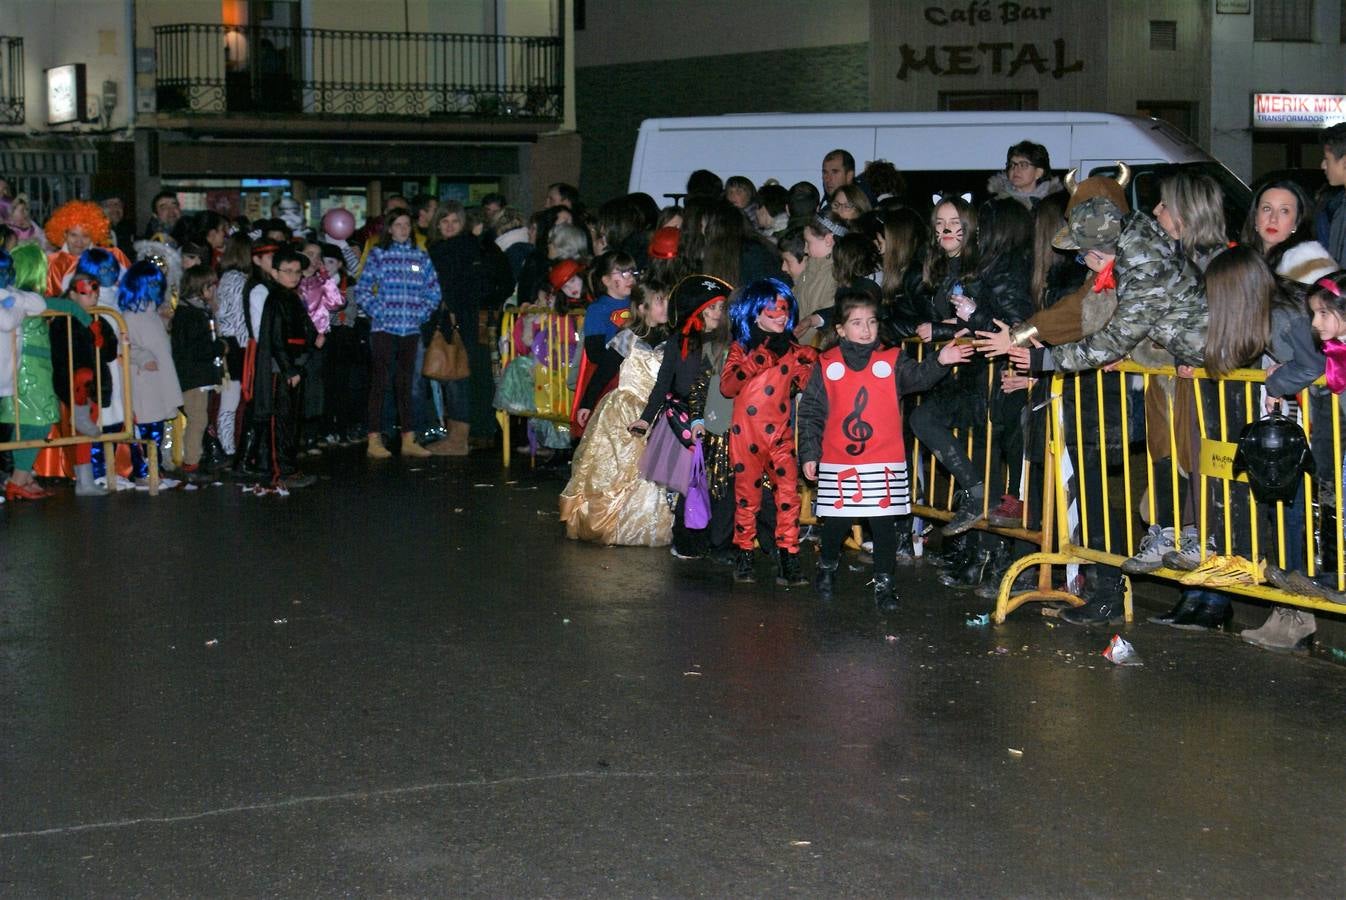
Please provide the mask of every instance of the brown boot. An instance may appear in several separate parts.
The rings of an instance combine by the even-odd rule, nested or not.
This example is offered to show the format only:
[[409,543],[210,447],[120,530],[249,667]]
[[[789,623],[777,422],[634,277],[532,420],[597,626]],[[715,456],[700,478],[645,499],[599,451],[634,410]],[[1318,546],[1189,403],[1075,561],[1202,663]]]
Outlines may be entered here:
[[392,454],[384,445],[380,434],[376,432],[370,432],[367,437],[368,444],[366,454],[369,458],[378,459],[386,459],[391,458]]
[[429,452],[435,455],[448,456],[467,456],[470,451],[468,437],[470,426],[468,422],[451,421],[447,422],[448,437],[428,446]]
[[427,458],[431,456],[431,452],[417,443],[415,439],[415,432],[409,431],[404,431],[402,435],[400,452],[403,457],[412,458]]

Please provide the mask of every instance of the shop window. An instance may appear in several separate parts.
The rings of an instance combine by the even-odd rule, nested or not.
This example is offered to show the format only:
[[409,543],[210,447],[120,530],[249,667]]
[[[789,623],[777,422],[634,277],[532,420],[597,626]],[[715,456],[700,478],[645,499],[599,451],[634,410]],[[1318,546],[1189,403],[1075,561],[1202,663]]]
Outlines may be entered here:
[[1137,101],[1137,114],[1159,119],[1173,126],[1192,140],[1196,140],[1196,103],[1181,101]]
[[1313,37],[1314,0],[1258,0],[1254,5],[1254,41],[1312,42]]
[[1177,22],[1172,20],[1153,20],[1149,22],[1150,50],[1177,51]]
[[1037,91],[940,91],[938,97],[938,109],[942,111],[1035,111],[1039,108]]

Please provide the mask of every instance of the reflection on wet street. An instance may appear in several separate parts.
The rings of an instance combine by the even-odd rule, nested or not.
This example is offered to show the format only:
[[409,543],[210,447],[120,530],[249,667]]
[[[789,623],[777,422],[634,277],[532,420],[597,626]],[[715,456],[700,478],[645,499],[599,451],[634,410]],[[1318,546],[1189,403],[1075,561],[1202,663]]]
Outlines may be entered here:
[[492,459],[371,467],[354,452],[330,463],[320,484],[286,498],[246,496],[237,486],[3,507],[0,543],[0,891],[7,895],[781,895],[1341,895],[1346,687],[1342,669],[1319,660],[1273,656],[1228,637],[1138,625],[1122,628],[1146,664],[1119,669],[1100,656],[1112,633],[1061,626],[1028,607],[1000,628],[966,624],[987,602],[942,588],[926,568],[899,570],[900,611],[882,618],[867,605],[866,574],[842,568],[835,607],[821,609],[809,590],[773,588],[760,561],[758,585],[733,586],[728,569],[650,549],[608,549],[565,541],[554,512],[561,482],[500,470]]

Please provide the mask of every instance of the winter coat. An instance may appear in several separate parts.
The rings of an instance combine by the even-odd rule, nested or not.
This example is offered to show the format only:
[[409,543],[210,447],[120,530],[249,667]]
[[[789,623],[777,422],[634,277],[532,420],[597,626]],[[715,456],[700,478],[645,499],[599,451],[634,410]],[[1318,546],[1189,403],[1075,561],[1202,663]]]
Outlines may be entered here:
[[220,276],[217,291],[218,312],[217,319],[219,336],[226,338],[233,338],[239,346],[245,346],[248,341],[248,332],[244,317],[244,290],[248,280],[248,273],[231,269]]
[[[125,310],[121,312],[127,326],[128,352],[131,365],[132,408],[137,422],[143,424],[158,422],[175,417],[183,401],[180,382],[173,362],[170,338],[159,312],[153,307],[136,312]],[[156,367],[152,370],[147,367],[152,363]]]
[[[475,237],[465,231],[452,238],[438,241],[430,246],[430,256],[439,280],[443,307],[456,318],[460,332],[467,343],[476,343],[477,313],[484,299],[484,285],[480,245]],[[446,333],[449,320],[445,317],[441,323]]]
[[341,292],[338,280],[324,271],[319,271],[302,279],[298,287],[298,291],[317,333],[326,334],[330,332],[332,312],[342,308],[346,302]]
[[1169,352],[1179,364],[1201,365],[1209,316],[1203,284],[1196,266],[1186,259],[1153,218],[1143,213],[1131,212],[1124,220],[1114,265],[1118,306],[1105,326],[1077,342],[1057,345],[1050,352],[1057,367],[1074,371],[1102,366],[1125,356],[1147,337]]
[[227,348],[225,339],[212,337],[212,315],[201,299],[183,299],[175,311],[170,340],[174,364],[178,373],[180,385],[183,391],[203,387],[218,386],[222,380],[222,360]]
[[1027,192],[1018,191],[1010,182],[1006,172],[997,172],[988,179],[987,190],[995,199],[1008,198],[1018,201],[1031,211],[1035,210],[1043,198],[1051,194],[1064,191],[1064,187],[1059,179],[1053,177],[1039,183]]
[[366,259],[355,290],[357,302],[361,309],[371,317],[371,330],[401,336],[414,335],[441,302],[441,287],[429,256],[410,241],[372,248]]
[[823,312],[833,307],[837,288],[831,259],[817,259],[811,257],[805,260],[804,269],[794,287],[794,292],[798,309],[798,321],[803,321],[813,314]]

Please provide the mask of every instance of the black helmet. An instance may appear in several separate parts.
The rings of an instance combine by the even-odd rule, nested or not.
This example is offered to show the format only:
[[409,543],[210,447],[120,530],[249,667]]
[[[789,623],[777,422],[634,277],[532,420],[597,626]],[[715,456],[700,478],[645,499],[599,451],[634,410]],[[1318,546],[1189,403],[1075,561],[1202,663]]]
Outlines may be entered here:
[[1246,470],[1251,491],[1259,503],[1292,502],[1298,490],[1301,476],[1305,474],[1314,475],[1315,467],[1308,440],[1297,422],[1283,415],[1276,413],[1248,424],[1241,430],[1232,467],[1236,475]]

